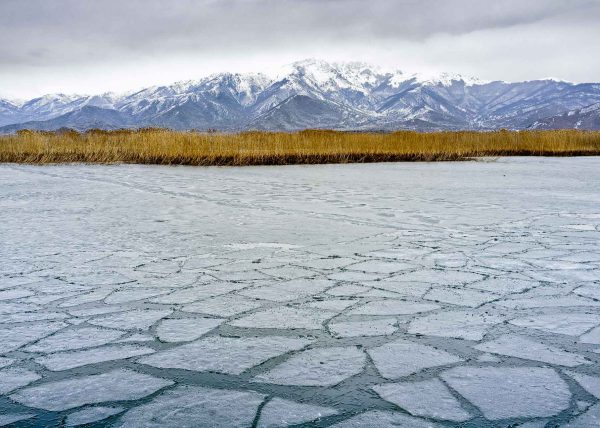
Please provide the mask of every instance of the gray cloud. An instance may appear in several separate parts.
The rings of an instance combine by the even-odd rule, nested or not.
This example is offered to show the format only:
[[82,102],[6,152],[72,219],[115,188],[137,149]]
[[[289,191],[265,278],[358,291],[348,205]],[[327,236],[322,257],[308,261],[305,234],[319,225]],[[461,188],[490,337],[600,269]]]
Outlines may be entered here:
[[[493,1],[471,0],[153,0],[3,0],[0,4],[0,78],[10,82],[11,74],[38,73],[46,67],[55,71],[65,67],[71,75],[81,67],[112,64],[116,73],[123,62],[141,61],[149,65],[155,59],[157,66],[174,58],[191,57],[201,58],[208,67],[211,61],[227,62],[227,58],[241,58],[258,55],[273,63],[279,58],[315,52],[322,56],[339,57],[344,50],[351,56],[366,50],[369,59],[377,59],[379,52],[385,61],[390,62],[385,53],[393,52],[399,57],[411,54],[411,61],[430,65],[462,64],[466,70],[486,73],[481,61],[491,61],[495,52],[470,54],[468,48],[457,50],[456,42],[468,45],[468,37],[496,44],[497,40],[518,33],[529,40],[515,40],[512,52],[498,48],[498,54],[523,59],[523,47],[538,46],[549,35],[563,34],[570,42],[574,33],[589,29],[589,36],[570,48],[580,59],[582,69],[589,69],[591,60],[583,57],[588,46],[598,46],[599,34],[595,28],[600,20],[600,2],[596,0],[513,0]],[[448,60],[446,52],[456,50],[457,61]],[[532,56],[549,55],[551,51],[529,52]],[[557,63],[555,58],[547,58],[549,64]],[[430,50],[419,53],[419,47]],[[582,77],[574,72],[573,79]]]

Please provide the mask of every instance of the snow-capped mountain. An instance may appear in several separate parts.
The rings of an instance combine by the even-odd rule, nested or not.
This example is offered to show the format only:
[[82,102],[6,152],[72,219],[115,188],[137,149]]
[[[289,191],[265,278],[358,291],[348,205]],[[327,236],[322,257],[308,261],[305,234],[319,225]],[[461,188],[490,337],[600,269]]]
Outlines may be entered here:
[[534,123],[531,128],[534,129],[577,129],[600,130],[600,103],[597,103],[581,109],[569,111],[562,114],[539,120]]
[[66,127],[81,130],[97,127],[107,129],[156,126],[177,129],[216,129],[228,131],[250,129],[277,130],[294,130],[310,128],[324,128],[354,130],[383,130],[406,129],[422,130],[491,129],[503,128],[516,129],[562,127],[587,129],[597,127],[597,121],[584,119],[572,121],[552,118],[592,115],[585,108],[600,103],[600,83],[575,84],[553,80],[542,80],[512,83],[499,81],[487,82],[452,74],[429,75],[411,74],[396,70],[386,70],[359,62],[333,63],[317,60],[304,60],[286,66],[274,77],[258,74],[216,74],[197,80],[147,88],[139,91],[122,94],[109,93],[90,96],[54,94],[18,103],[0,99],[0,131],[7,132],[28,128],[53,130]]

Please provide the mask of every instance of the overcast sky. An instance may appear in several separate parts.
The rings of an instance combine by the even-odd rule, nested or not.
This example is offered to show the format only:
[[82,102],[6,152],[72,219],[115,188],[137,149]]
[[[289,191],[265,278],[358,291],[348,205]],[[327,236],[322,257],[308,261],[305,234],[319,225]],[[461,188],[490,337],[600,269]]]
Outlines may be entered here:
[[286,63],[311,57],[334,61],[359,60],[410,71],[450,71],[486,79],[521,80],[549,77],[573,81],[600,81],[600,0],[232,0],[0,0],[0,95],[22,98],[55,92],[97,93],[111,90],[118,91],[200,77],[218,71],[271,71]]

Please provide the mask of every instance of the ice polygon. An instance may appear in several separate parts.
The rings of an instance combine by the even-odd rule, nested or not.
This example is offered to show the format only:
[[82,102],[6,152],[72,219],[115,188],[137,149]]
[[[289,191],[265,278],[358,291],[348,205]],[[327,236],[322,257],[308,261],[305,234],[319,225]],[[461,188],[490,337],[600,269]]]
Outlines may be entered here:
[[483,352],[487,352],[519,358],[538,361],[570,367],[574,367],[583,364],[590,364],[591,362],[579,355],[572,353],[535,341],[523,336],[512,334],[506,334],[494,340],[478,344],[475,348]]
[[418,282],[422,282],[439,286],[455,286],[475,282],[484,278],[482,275],[474,273],[462,271],[444,270],[430,270],[425,269],[403,274],[394,277],[397,281]]
[[107,304],[119,304],[131,302],[146,299],[169,292],[165,290],[150,289],[136,288],[128,288],[130,289],[119,290],[115,291],[111,294],[107,296],[104,300]]
[[593,314],[571,313],[556,313],[554,314],[540,315],[518,318],[511,320],[510,323],[517,326],[537,329],[559,334],[578,336],[600,324],[600,315]]
[[299,263],[304,266],[316,269],[323,270],[327,270],[338,269],[345,266],[349,265],[355,262],[355,260],[350,258],[345,258],[340,257],[336,258],[326,258],[309,260],[305,260]]
[[0,426],[4,426],[12,424],[16,422],[27,420],[32,418],[36,416],[35,414],[31,413],[7,413],[5,414],[0,414]]
[[600,426],[600,403],[598,403],[588,409],[586,412],[572,420],[572,421],[565,425],[564,424],[564,428],[588,428],[596,426]]
[[12,351],[21,347],[26,344],[40,339],[68,326],[68,324],[61,322],[41,322],[39,323],[30,323],[22,325],[5,325],[0,327],[0,354]]
[[65,320],[69,323],[71,321],[66,319],[70,317],[66,314],[61,312],[23,312],[21,313],[16,313],[12,314],[0,315],[0,324],[9,324],[25,322],[44,321]]
[[584,297],[569,295],[565,296],[544,296],[501,300],[495,303],[506,308],[517,309],[537,308],[550,307],[595,307],[600,306],[600,302],[595,301]]
[[235,282],[240,282],[245,281],[247,282],[259,280],[268,280],[273,278],[256,270],[249,270],[247,271],[218,272],[211,273],[216,277],[222,281]]
[[182,309],[183,311],[218,316],[228,317],[249,311],[258,308],[263,305],[259,301],[238,295],[224,295],[186,305]]
[[575,293],[582,296],[587,297],[594,299],[600,299],[600,287],[598,284],[594,283],[590,284],[579,287],[573,291],[575,292]]
[[161,321],[156,330],[156,333],[159,339],[164,342],[178,342],[191,341],[197,339],[217,327],[224,322],[224,319],[210,318],[186,318],[182,319],[166,319]]
[[336,272],[327,276],[332,280],[338,281],[353,282],[360,282],[371,281],[379,279],[381,276],[380,274],[352,271],[344,271],[340,272]]
[[113,313],[124,312],[132,309],[128,306],[114,305],[107,305],[101,304],[101,306],[98,306],[80,309],[69,309],[68,313],[76,317],[90,317],[99,315],[103,315]]
[[288,307],[270,308],[244,316],[229,323],[233,327],[257,328],[288,329],[321,329],[325,321],[336,315],[335,312],[305,308]]
[[9,358],[0,357],[0,368],[3,368],[9,366],[16,360]]
[[600,377],[597,377],[575,372],[571,371],[566,371],[566,373],[577,381],[584,389],[597,398],[600,398]]
[[310,422],[325,417],[337,414],[338,413],[335,409],[319,406],[299,403],[286,400],[279,398],[273,398],[262,408],[257,426],[257,428],[268,428],[285,427]]
[[382,289],[375,288],[371,288],[366,292],[360,295],[360,297],[381,298],[388,298],[395,299],[403,296],[398,293],[393,292]]
[[35,372],[20,368],[9,368],[0,370],[0,394],[6,394],[16,389],[27,385],[41,378],[42,377]]
[[597,327],[587,333],[582,335],[580,338],[580,342],[584,343],[593,344],[600,344],[600,327]]
[[20,299],[18,298],[28,297],[34,295],[32,291],[24,289],[10,289],[6,290],[0,291],[0,301],[5,300]]
[[51,411],[61,411],[81,406],[87,404],[94,404],[109,401],[136,400],[151,394],[167,386],[172,385],[173,381],[158,378],[126,369],[120,369],[97,375],[90,375],[46,383],[36,386],[25,388],[9,397],[15,401],[29,407],[39,408]]
[[150,299],[151,302],[167,304],[182,304],[189,303],[227,294],[231,292],[239,290],[246,286],[242,284],[229,282],[216,281],[211,283],[175,291],[169,294],[160,296]]
[[450,392],[446,386],[438,379],[425,380],[427,381],[383,384],[374,386],[373,389],[385,400],[397,405],[415,416],[420,416],[438,419],[460,422],[470,419],[471,415],[465,410],[462,407],[458,401]]
[[489,278],[482,281],[469,284],[468,287],[499,294],[519,293],[532,288],[540,284],[536,282],[506,277],[495,277],[493,278]]
[[66,419],[65,424],[66,427],[77,426],[97,422],[120,413],[125,409],[121,407],[108,407],[98,406],[96,407],[89,407],[69,414]]
[[571,395],[568,386],[558,375],[555,371],[549,368],[525,367],[456,367],[442,373],[441,377],[456,391],[480,409],[486,418],[492,420],[509,418],[542,417],[552,416],[559,413],[569,407]]
[[154,337],[148,334],[142,333],[134,333],[127,336],[114,341],[114,343],[119,343],[140,342],[149,342],[154,341]]
[[82,328],[64,330],[42,339],[31,345],[23,349],[29,352],[40,352],[49,353],[59,351],[71,350],[99,346],[109,343],[123,336],[124,332],[116,330],[94,327],[80,327]]
[[158,274],[174,274],[180,271],[180,263],[176,260],[160,260],[147,263],[145,263],[135,269],[142,272],[148,272]]
[[129,311],[102,316],[89,320],[89,323],[109,328],[133,330],[143,330],[147,329],[159,320],[170,315],[172,311],[168,310],[145,310],[135,309]]
[[329,299],[325,300],[318,300],[305,304],[304,306],[312,308],[321,309],[325,310],[332,311],[340,312],[357,303],[357,300],[343,299]]
[[266,373],[255,377],[254,381],[285,385],[314,386],[333,386],[348,378],[362,372],[366,359],[364,352],[354,347],[326,347],[312,349],[299,353]]
[[130,358],[136,356],[147,355],[155,351],[151,348],[133,345],[110,345],[104,347],[74,351],[56,353],[36,358],[35,361],[52,371],[60,371],[91,364]]
[[83,292],[90,291],[91,288],[84,286],[79,285],[71,284],[62,280],[54,278],[49,278],[35,283],[27,284],[27,288],[36,292],[37,293],[54,294],[58,294],[74,292]]
[[420,344],[405,340],[400,340],[367,350],[377,369],[383,377],[390,379],[395,379],[415,373],[427,368],[446,365],[453,364],[463,361],[460,357],[430,346]]
[[410,297],[420,298],[432,288],[432,284],[415,282],[408,282],[398,281],[394,278],[388,278],[380,281],[366,282],[365,284],[400,295]]
[[244,290],[239,293],[247,297],[262,299],[279,302],[283,302],[295,300],[299,298],[308,296],[320,293],[335,284],[332,281],[322,280],[296,279],[291,281],[281,282],[271,285],[256,287]]
[[301,267],[293,266],[278,266],[280,267],[264,268],[260,269],[261,272],[268,275],[276,278],[285,279],[294,279],[312,277],[316,276],[316,272]]
[[375,410],[371,410],[335,424],[331,427],[340,428],[362,428],[366,427],[389,428],[407,427],[408,428],[429,428],[442,427],[446,425],[439,424],[410,416],[397,412]]
[[333,296],[355,296],[364,293],[368,292],[372,288],[360,285],[354,284],[344,284],[332,288],[327,290],[326,294]]
[[161,428],[213,427],[218,428],[244,428],[252,426],[257,411],[266,396],[252,391],[240,391],[213,389],[191,386],[181,386],[159,395],[148,402],[130,410],[121,417],[116,426],[120,427]]
[[170,275],[162,277],[143,277],[138,280],[138,284],[135,285],[142,288],[157,288],[174,289],[189,286],[197,283],[201,280],[195,272],[186,272],[184,273],[179,273],[175,275]]
[[414,268],[414,265],[409,264],[400,262],[384,261],[370,260],[372,261],[366,261],[351,265],[346,267],[347,270],[355,271],[359,271],[371,273],[389,274],[409,269]]
[[329,330],[336,336],[341,337],[378,336],[392,335],[396,330],[395,324],[397,322],[395,318],[384,318],[386,319],[381,319],[365,321],[353,321],[330,323],[328,326]]
[[482,311],[468,311],[447,311],[435,314],[428,315],[414,320],[409,324],[408,332],[412,334],[419,334],[435,336],[456,338],[470,340],[481,340],[489,328],[504,321],[505,317],[497,315],[492,315]]
[[42,307],[36,304],[30,303],[24,303],[16,301],[17,302],[9,301],[0,302],[0,314],[14,314],[24,312],[34,312],[42,309]]
[[400,300],[396,300],[388,299],[369,302],[349,311],[349,314],[364,315],[405,315],[414,314],[431,311],[440,308],[440,306],[432,303],[423,303]]
[[210,337],[177,347],[162,351],[150,356],[140,359],[141,363],[161,368],[176,368],[195,371],[207,371],[239,375],[246,370],[276,356],[300,349],[311,343],[311,340],[273,336],[249,338]]
[[426,300],[437,301],[460,306],[476,307],[496,299],[500,296],[499,295],[487,292],[466,288],[437,287],[430,290],[424,297]]

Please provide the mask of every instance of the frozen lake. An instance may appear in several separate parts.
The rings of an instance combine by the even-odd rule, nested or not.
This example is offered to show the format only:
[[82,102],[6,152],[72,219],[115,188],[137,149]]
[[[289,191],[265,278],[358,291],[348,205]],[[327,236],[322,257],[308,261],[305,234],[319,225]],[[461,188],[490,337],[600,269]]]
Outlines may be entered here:
[[235,427],[324,426],[347,427],[490,427],[599,426],[600,415],[600,158],[512,158],[477,162],[223,168],[132,166],[32,166],[0,165],[0,425],[55,426],[197,427],[202,426]]

